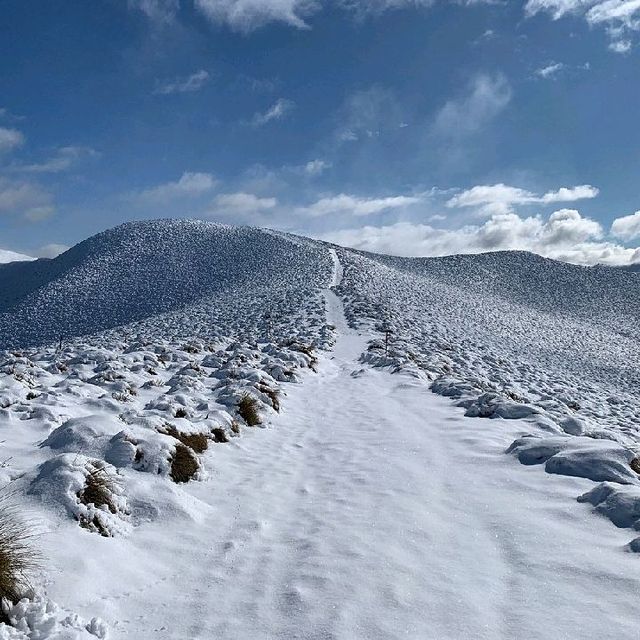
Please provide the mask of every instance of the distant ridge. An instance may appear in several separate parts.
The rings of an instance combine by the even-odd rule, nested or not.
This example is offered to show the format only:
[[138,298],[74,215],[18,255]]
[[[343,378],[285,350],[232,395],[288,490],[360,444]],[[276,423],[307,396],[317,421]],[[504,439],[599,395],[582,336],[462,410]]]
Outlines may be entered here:
[[[327,243],[289,234],[251,227],[238,227],[194,220],[167,219],[126,223],[88,238],[54,259],[0,264],[0,349],[50,343],[62,336],[67,338],[95,333],[173,311],[248,287],[273,287],[275,291],[326,286],[332,272]],[[470,308],[489,297],[547,314],[575,317],[628,333],[629,319],[636,319],[640,327],[640,280],[628,275],[639,268],[583,267],[547,259],[528,252],[513,251],[431,258],[402,258],[340,248],[341,252],[364,258],[394,273],[418,276],[417,288],[445,287],[468,300]]]

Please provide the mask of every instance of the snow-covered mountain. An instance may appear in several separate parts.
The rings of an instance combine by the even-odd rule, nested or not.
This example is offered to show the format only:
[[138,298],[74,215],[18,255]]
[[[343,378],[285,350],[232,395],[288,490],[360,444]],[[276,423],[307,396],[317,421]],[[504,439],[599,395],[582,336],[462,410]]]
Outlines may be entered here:
[[[49,591],[10,610],[10,617],[25,633],[7,638],[52,637],[67,625],[78,638],[106,637],[108,625],[117,637],[309,637],[366,638],[415,637],[569,637],[586,616],[599,637],[623,637],[636,629],[631,617],[592,615],[589,594],[604,574],[615,601],[632,607],[639,585],[621,550],[640,550],[640,538],[614,528],[640,528],[640,372],[640,272],[604,267],[578,267],[522,252],[412,259],[369,254],[279,232],[193,221],[162,220],[126,224],[86,240],[55,259],[0,265],[0,438],[3,448],[0,479],[45,524]],[[502,589],[541,609],[522,607],[512,634],[492,612],[514,605]],[[545,474],[528,472],[517,461],[565,478],[553,486]],[[558,597],[572,603],[559,617],[548,616]],[[50,595],[91,621],[86,622],[49,602]],[[69,564],[81,568],[83,581],[66,578]],[[574,497],[608,518],[597,520]],[[462,579],[477,562],[484,562],[471,579]],[[576,587],[574,569],[579,564],[584,576]],[[258,436],[254,426],[278,427]],[[177,579],[194,588],[171,589]],[[159,566],[150,581],[147,567]],[[488,583],[480,598],[478,581]]]

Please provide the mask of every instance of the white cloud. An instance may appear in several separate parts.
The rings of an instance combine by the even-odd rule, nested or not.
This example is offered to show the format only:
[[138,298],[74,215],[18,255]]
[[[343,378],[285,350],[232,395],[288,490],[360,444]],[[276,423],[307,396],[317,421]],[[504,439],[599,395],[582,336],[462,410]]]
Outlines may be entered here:
[[313,217],[319,217],[334,214],[349,214],[355,216],[365,216],[379,213],[386,210],[406,207],[421,202],[421,198],[413,196],[396,196],[381,198],[364,198],[343,194],[323,198],[308,206],[299,208],[298,213]]
[[11,166],[11,170],[29,173],[56,173],[65,171],[83,160],[93,158],[99,157],[99,153],[93,149],[87,147],[77,146],[68,146],[59,148],[53,156],[47,160],[40,163],[26,164],[15,164]]
[[621,217],[614,220],[611,227],[611,231],[613,235],[626,241],[633,240],[640,237],[640,211],[638,211],[633,214]]
[[262,113],[258,112],[254,114],[250,124],[255,127],[261,127],[274,120],[280,120],[287,116],[295,107],[295,103],[290,100],[279,98],[266,112]]
[[146,203],[165,203],[171,200],[201,196],[212,190],[216,186],[217,182],[210,173],[184,172],[179,180],[166,183],[138,192],[134,197],[141,202]]
[[8,153],[23,145],[25,140],[24,135],[16,129],[0,127],[0,154]]
[[272,209],[277,205],[277,199],[273,197],[259,197],[252,193],[240,192],[235,193],[221,194],[214,199],[215,213],[223,213],[246,214],[254,213]]
[[600,239],[603,235],[603,231],[601,225],[596,221],[582,217],[578,211],[574,209],[562,209],[552,213],[544,227],[540,237],[541,241],[548,246],[569,245],[576,243],[582,243],[590,239]]
[[7,215],[18,216],[30,221],[38,221],[52,215],[54,211],[51,194],[39,185],[31,182],[19,180],[11,180],[0,176],[0,215]]
[[512,90],[506,78],[502,74],[492,75],[480,74],[472,81],[463,95],[455,99],[449,100],[436,115],[432,129],[434,133],[440,136],[453,139],[459,138],[473,134],[482,129],[506,108],[512,98]]
[[632,42],[627,39],[622,40],[617,40],[612,41],[609,45],[609,49],[615,53],[624,54],[628,53],[632,47]]
[[252,31],[270,22],[281,22],[300,29],[309,28],[304,19],[320,7],[320,3],[312,0],[195,0],[195,5],[207,18],[216,23],[225,23],[233,29],[245,33]]
[[565,65],[562,63],[551,63],[543,67],[537,69],[534,73],[541,78],[546,79],[551,78],[555,76],[565,68]]
[[210,78],[210,74],[205,70],[201,69],[185,77],[180,77],[169,80],[165,80],[157,83],[153,93],[160,95],[168,95],[178,93],[196,92],[203,88]]
[[601,227],[597,222],[583,217],[575,210],[561,210],[554,213],[546,220],[539,216],[525,217],[512,213],[496,214],[481,225],[470,225],[457,229],[439,229],[430,225],[405,222],[384,226],[367,226],[326,233],[321,236],[324,240],[369,251],[399,255],[416,256],[439,256],[460,253],[476,253],[501,250],[527,250],[549,257],[579,264],[628,264],[640,260],[640,250],[628,248],[602,239],[603,235]]
[[492,185],[477,185],[454,196],[447,201],[446,206],[450,208],[466,208],[471,207],[476,208],[479,214],[488,215],[512,212],[515,205],[548,204],[577,201],[577,200],[594,198],[600,193],[598,189],[590,185],[580,185],[573,187],[562,187],[555,191],[550,191],[540,196],[527,190],[499,183]]
[[542,196],[541,201],[546,204],[551,203],[566,202],[570,202],[582,199],[594,199],[599,193],[599,189],[590,185],[579,185],[577,186],[568,188],[566,187],[562,187],[556,191],[549,191]]
[[525,6],[525,12],[528,17],[541,13],[549,13],[553,19],[557,20],[569,14],[579,15],[583,17],[589,25],[600,25],[605,27],[612,38],[611,49],[618,53],[626,53],[631,47],[631,41],[621,36],[629,32],[640,30],[640,0],[529,0]]

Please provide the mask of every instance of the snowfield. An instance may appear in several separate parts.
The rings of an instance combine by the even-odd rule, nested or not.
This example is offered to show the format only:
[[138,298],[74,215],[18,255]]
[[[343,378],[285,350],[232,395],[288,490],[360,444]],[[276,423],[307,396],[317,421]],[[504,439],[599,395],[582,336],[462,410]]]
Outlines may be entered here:
[[640,547],[640,465],[638,383],[640,274],[628,270],[576,267],[517,252],[433,259],[403,259],[367,254],[277,232],[192,221],[154,221],[124,225],[91,238],[55,259],[0,265],[0,481],[37,535],[35,542],[43,558],[31,598],[4,607],[9,624],[0,624],[0,638],[440,638],[583,638],[638,638],[634,610],[640,586],[634,552]]

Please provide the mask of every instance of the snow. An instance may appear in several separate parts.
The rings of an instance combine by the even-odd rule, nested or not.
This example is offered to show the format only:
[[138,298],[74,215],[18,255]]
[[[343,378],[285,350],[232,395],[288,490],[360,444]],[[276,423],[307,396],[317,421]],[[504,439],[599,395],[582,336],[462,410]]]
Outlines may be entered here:
[[[640,551],[640,492],[635,387],[639,377],[631,359],[638,348],[636,275],[622,270],[571,267],[519,253],[409,261],[365,254],[275,232],[194,222],[157,221],[120,227],[82,243],[45,267],[16,263],[0,273],[0,432],[3,449],[0,477],[37,524],[44,562],[35,597],[12,606],[13,627],[0,624],[0,638],[412,638],[464,639],[535,638],[638,637],[634,611],[639,586],[633,551]],[[181,446],[195,466],[188,482],[175,481],[173,465]],[[85,500],[90,479],[105,478],[108,505]],[[238,406],[247,395],[255,400],[260,425],[251,429]],[[203,450],[182,444],[195,436],[208,444]]]
[[21,261],[30,261],[35,259],[30,256],[7,250],[0,249],[0,264],[4,264],[12,262]]

